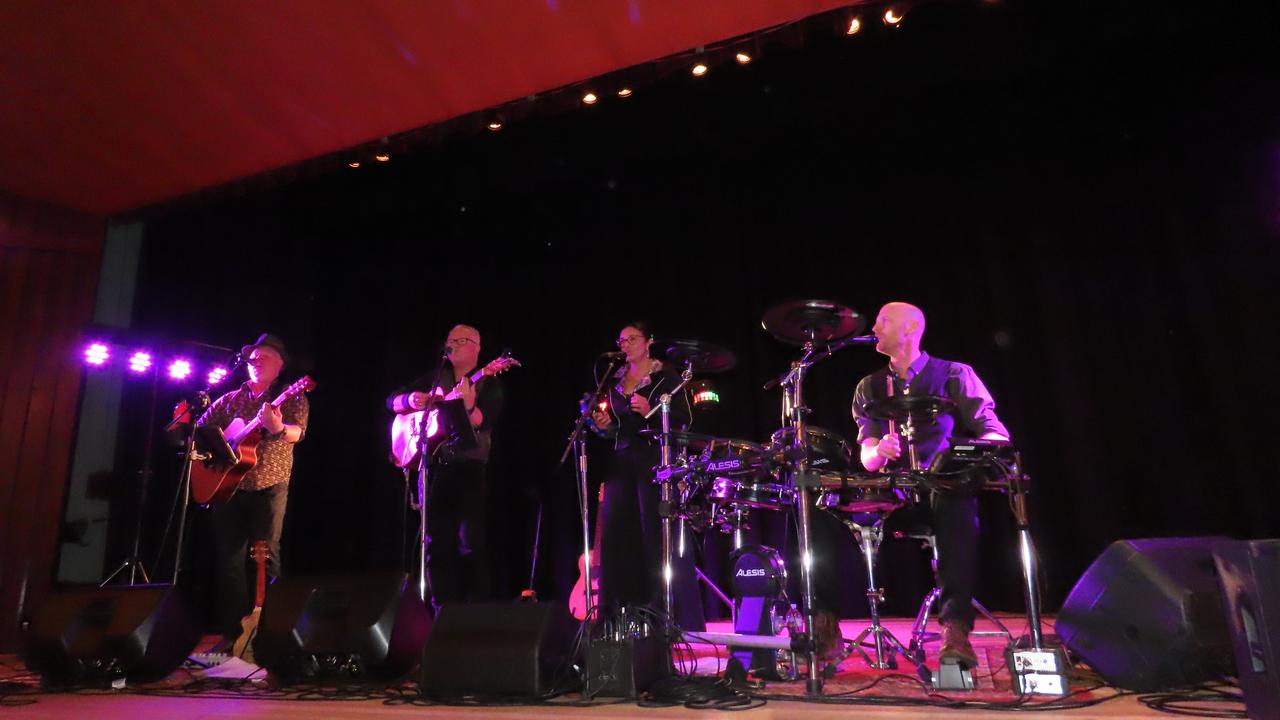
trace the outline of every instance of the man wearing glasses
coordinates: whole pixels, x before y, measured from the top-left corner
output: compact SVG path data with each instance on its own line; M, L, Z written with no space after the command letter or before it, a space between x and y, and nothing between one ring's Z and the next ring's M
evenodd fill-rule
M478 330L468 325L457 325L448 333L445 349L448 360L440 371L438 384L433 369L388 398L387 407L398 414L425 410L431 392L443 397L455 389L478 442L473 446L457 450L447 443L441 446L433 461L427 497L427 565L435 608L447 602L483 602L491 597L490 569L486 551L486 469L490 454L493 428L502 410L503 394L499 378L486 375L473 384L467 377L477 369L482 340Z

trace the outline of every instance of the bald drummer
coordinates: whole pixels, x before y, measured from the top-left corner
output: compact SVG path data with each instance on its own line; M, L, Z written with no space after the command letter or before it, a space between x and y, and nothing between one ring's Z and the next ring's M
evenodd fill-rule
M881 308L872 330L877 339L877 351L889 359L888 365L863 378L856 387L851 409L859 430L860 460L868 471L908 469L909 464L904 440L883 420L869 417L867 406L888 396L891 381L893 394L930 395L949 398L955 406L931 419L913 419L912 441L920 467L925 468L956 439L1010 440L1008 431L995 413L995 401L971 366L931 356L920 348L927 321L922 309L905 302L889 302ZM937 550L939 554L940 618L943 632L938 662L955 663L971 668L977 666L977 657L969 638L975 615L973 597L977 574L978 507L975 495L934 492L930 499Z

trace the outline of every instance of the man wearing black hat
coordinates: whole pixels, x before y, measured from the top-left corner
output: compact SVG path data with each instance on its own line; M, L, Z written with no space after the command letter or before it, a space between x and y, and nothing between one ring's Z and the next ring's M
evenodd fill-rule
M293 446L305 436L310 404L303 393L295 394L277 408L271 402L283 389L277 381L289 358L283 342L272 334L262 334L256 343L242 348L249 379L238 388L218 398L199 420L199 425L210 424L225 429L236 417L247 422L257 417L263 428L264 438L257 446L257 463L242 479L231 499L214 509L218 621L227 649L240 633L240 619L252 609L245 563L251 543L265 539L270 544L266 571L273 577L281 576L280 543L293 459Z

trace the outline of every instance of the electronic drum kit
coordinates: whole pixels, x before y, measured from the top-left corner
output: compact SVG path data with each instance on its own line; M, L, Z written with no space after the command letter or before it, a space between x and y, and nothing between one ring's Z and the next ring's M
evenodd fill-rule
M854 533L868 566L871 625L844 652L857 651L872 668L896 668L895 653L900 653L925 677L922 618L918 619L910 647L902 645L879 621L878 608L884 592L876 587L874 564L885 518L930 492L1000 491L1009 495L1023 546L1024 594L1031 620L1033 644L1040 647L1037 589L1025 509L1025 478L1017 451L1006 442L958 440L929 467L921 468L913 457L908 470L870 473L862 471L857 447L835 432L809 424L802 390L808 368L847 346L875 344L875 336L860 336L866 320L851 308L823 300L797 300L771 307L763 316L762 327L779 341L802 349L785 374L765 386L783 388L782 425L765 443L672 430L668 416L671 398L695 376L726 371L735 366L735 355L722 347L696 340L677 340L665 345L665 359L682 370L683 384L652 409L662 415L662 431L654 431L663 452L654 479L661 487L667 587L665 609L670 616L673 532L715 529L734 535L735 554L742 550L742 532L756 513L789 512L795 515L802 558L812 558L811 512L833 513ZM805 629L814 627L812 563L801 563L802 613L789 612L791 641L784 643L774 634L683 633L685 641L727 644L732 648L758 647L790 658L790 678L799 676L799 664L807 665L807 691L820 695L823 680L815 641ZM869 416L894 423L904 439L904 450L912 451L911 428L955 409L955 402L943 396L898 394L868 405ZM766 554L757 562L774 569L769 579L777 586L785 587L785 565L772 548L756 547Z

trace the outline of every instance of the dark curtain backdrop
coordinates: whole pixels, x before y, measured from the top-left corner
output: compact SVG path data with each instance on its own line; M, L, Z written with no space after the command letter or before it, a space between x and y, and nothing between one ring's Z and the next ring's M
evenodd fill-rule
M509 406L498 435L492 505L505 592L525 586L537 502L545 506L539 591L559 595L572 575L575 503L571 473L554 467L596 357L630 318L649 318L664 335L712 340L737 352L737 369L713 379L724 403L697 421L700 430L762 441L778 424L779 395L759 387L796 355L760 329L763 310L784 299L814 297L842 300L872 318L885 300L912 300L928 313L927 351L973 364L990 388L1036 482L1032 514L1044 561L1047 604L1056 606L1094 556L1119 537L1206 534L1264 537L1280 534L1271 488L1278 476L1266 421L1274 404L1278 167L1273 34L1274 8L1245 6L1225 18L1200 5L1008 2L919 7L900 31L814 37L802 47L773 48L747 67L716 65L707 78L672 77L622 100L456 140L390 162L159 215L149 225L135 326L164 334L235 346L268 329L286 338L302 370L316 377L311 432L300 448L286 531L286 563L295 572L397 565L400 476L387 462L386 393L427 369L449 326L464 321L482 329L485 359L509 347L525 365L506 376ZM873 351L852 349L814 369L808 387L815 423L852 438L848 403L857 380L883 362ZM984 502L984 597L997 607L1020 608L1011 527L1000 497ZM922 592L923 555L894 550L883 571L898 612L909 612Z

